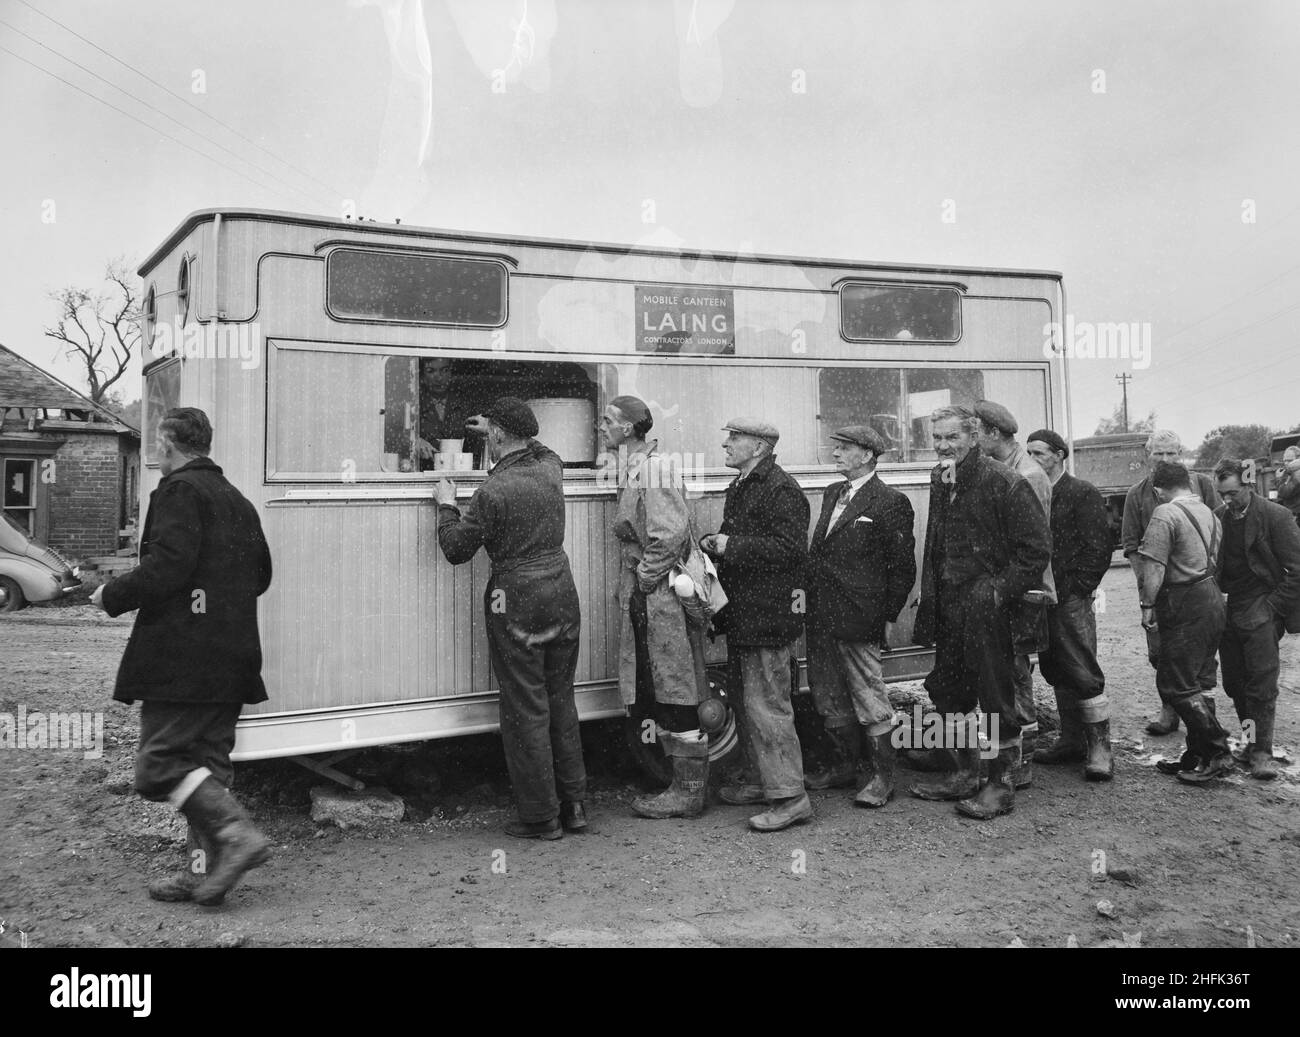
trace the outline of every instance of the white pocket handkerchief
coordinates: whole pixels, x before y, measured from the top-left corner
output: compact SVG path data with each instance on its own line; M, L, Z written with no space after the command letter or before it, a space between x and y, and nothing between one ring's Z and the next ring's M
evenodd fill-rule
M870 517L864 516L860 516L854 520L855 524L858 523L872 523L873 521Z

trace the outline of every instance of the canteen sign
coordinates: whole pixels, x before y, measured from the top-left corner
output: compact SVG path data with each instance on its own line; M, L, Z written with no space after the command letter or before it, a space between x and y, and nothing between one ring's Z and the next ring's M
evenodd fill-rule
M710 289L660 285L656 286L636 286L636 348L639 352L730 355L735 353L735 328L733 292L729 289Z

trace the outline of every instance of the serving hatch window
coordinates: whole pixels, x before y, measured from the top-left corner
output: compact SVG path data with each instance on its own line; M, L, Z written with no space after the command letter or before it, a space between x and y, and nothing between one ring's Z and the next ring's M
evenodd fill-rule
M957 288L938 286L857 284L843 284L840 294L842 335L849 341L916 341L954 343L961 337L961 295Z
M327 308L332 316L343 319L388 321L440 325L499 327L505 323L507 310L507 273L504 264L497 260L461 258L425 254L339 248L330 254L327 264Z

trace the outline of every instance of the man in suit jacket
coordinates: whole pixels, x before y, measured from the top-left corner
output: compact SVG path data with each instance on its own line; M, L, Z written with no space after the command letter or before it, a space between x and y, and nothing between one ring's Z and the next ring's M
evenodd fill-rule
M891 740L894 714L882 676L881 653L886 641L886 627L904 609L916 578L914 512L905 495L885 485L876 474L877 461L889 449L881 436L868 425L843 427L831 436L837 470L847 480L830 486L823 495L821 512L811 540L808 571L807 655L811 692L835 750L836 762L828 771L806 777L805 785L812 790L854 785L865 736L867 778L854 802L865 807L883 807L894 794L896 751Z
M255 507L233 487L209 457L213 430L205 413L193 407L168 410L158 429L159 485L152 493L142 535L139 567L97 589L92 600L112 616L139 609L118 673L114 698L125 703L141 700L140 743L136 759L135 788L145 799L167 802L187 818L191 830L189 868L185 874L150 884L149 893L154 899L216 905L245 872L269 858L269 844L228 790L234 774L229 755L234 745L236 722L244 704L265 701L256 602L271 582L271 559Z
M1053 746L1036 751L1035 762L1053 764L1084 761L1084 778L1103 782L1114 777L1109 731L1109 701L1105 693L1105 677L1097 661L1096 626L1092 596L1108 568L1112 554L1111 537L1105 504L1097 487L1064 471L1069 446L1058 433L1044 428L1029 436L1026 448L1051 481L1052 566L1058 602L1048 607L1049 646L1038 655L1042 674L1055 690L1060 720L1059 736Z
M1242 484L1246 466L1240 460L1225 458L1214 468L1218 491L1224 503L1216 512L1224 527L1219 557L1219 587L1226 595L1226 622L1218 645L1224 688L1234 704L1249 746L1246 758L1252 778L1267 780L1277 777L1272 745L1279 670L1279 641L1285 631L1300 632L1300 533L1287 508L1257 496L1249 484Z

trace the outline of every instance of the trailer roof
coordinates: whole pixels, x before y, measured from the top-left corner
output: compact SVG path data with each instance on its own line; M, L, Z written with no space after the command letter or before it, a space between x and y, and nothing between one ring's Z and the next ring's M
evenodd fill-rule
M1064 276L1058 271L876 262L781 255L757 254L591 242L513 235L505 236L409 225L350 220L272 210L250 209L204 209L191 212L176 228L141 264L136 273L143 277L196 226L217 216L378 233L389 235L433 236L444 239L487 244L515 244L628 255L667 256L839 268L862 267L875 270L914 271L943 274L988 274L1046 278L1059 281Z

